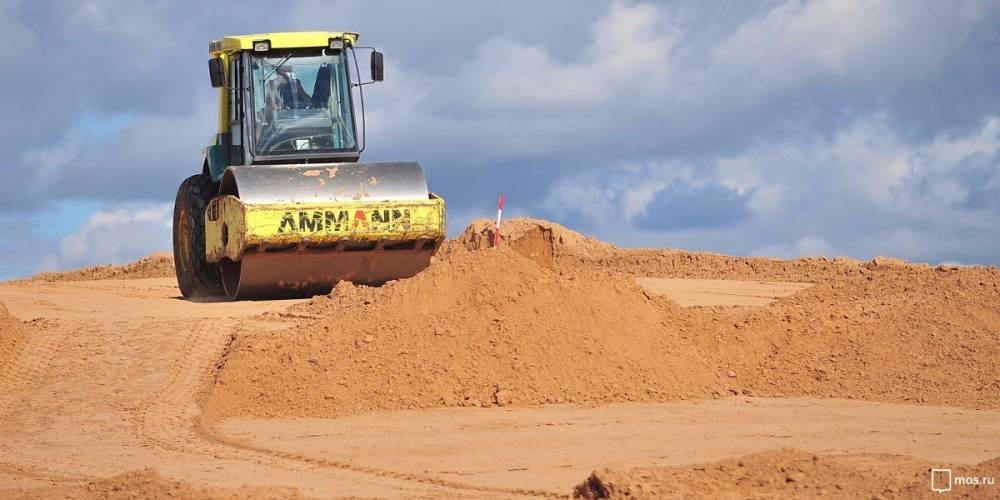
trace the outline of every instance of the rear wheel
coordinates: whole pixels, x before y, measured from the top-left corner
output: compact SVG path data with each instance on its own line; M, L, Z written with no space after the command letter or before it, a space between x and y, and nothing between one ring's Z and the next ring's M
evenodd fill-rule
M220 296L223 292L218 265L206 262L205 241L205 210L209 201L218 191L218 184L213 182L209 174L200 174L188 178L179 187L175 201L173 225L173 243L175 267L179 289L185 298Z

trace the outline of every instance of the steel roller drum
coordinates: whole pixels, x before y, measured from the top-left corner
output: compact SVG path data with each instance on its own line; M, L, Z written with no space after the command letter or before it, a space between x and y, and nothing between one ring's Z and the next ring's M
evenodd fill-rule
M390 233L376 241L353 241L345 238L333 244L315 244L307 238L302 243L291 248L247 248L238 260L222 259L219 263L225 292L230 299L301 297L328 292L338 281L347 280L357 284L378 285L390 280L411 277L427 267L444 234L442 226L440 237L414 237L411 233L399 236ZM413 162L374 163L348 163L281 166L249 166L231 167L224 176L220 188L220 196L233 195L247 207L263 206L285 208L291 213L301 207L324 209L329 213L347 207L368 206L400 206L399 202L427 203L430 197L421 166Z
M426 200L429 194L425 178L421 166L415 162L371 162L367 163L339 163L281 166L240 166L230 167L223 177L220 194L233 194L247 204L306 203L323 200L332 202L350 200L384 201L389 200Z

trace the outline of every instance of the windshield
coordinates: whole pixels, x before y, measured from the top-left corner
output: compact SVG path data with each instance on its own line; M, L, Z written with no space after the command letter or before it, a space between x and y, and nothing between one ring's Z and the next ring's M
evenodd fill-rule
M351 150L356 148L355 133L347 71L346 59L342 50L322 49L310 49L253 55L252 60L256 154L262 155Z

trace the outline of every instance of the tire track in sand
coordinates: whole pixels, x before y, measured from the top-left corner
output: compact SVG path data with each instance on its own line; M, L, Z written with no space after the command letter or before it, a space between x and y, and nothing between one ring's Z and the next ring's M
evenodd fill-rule
M208 456L216 459L250 463L296 472L346 475L343 480L358 483L376 482L381 486L397 487L401 491L412 491L414 486L429 488L431 492L450 495L491 495L541 497L559 497L566 496L546 491L491 487L457 482L427 475L392 471L342 461L309 456L254 446L222 435L204 421L197 403L204 391L208 389L234 340L237 320L201 320L191 328L171 365L168 385L143 401L136 412L134 423L137 432L143 441L158 448L177 453Z
M198 321L188 330L182 343L171 356L166 383L141 401L133 417L134 428L141 442L161 452L189 457L190 460L208 459L206 463L218 469L222 465L240 468L252 467L265 473L276 470L286 473L311 476L321 475L333 483L340 482L354 484L366 482L338 471L330 471L323 468L232 447L205 439L196 429L201 411L197 403L202 392L207 389L220 360L235 338L234 330L237 324L236 320L215 318Z
M323 467L353 472L386 479L410 482L443 488L450 490L472 494L491 494L522 497L555 498L563 498L567 495L543 490L533 490L484 486L448 480L429 475L401 472L361 465L349 462L272 449L251 445L244 442L232 439L218 432L207 424L200 422L199 431L205 438L230 447Z
M33 466L0 462L0 471L8 474L25 476L27 477L55 482L80 482L98 478L95 476L57 473L49 470Z
M24 394L36 391L44 386L52 366L52 361L59 358L64 349L66 340L73 337L64 334L61 324L53 320L45 320L45 328L40 328L36 325L25 323L24 327L28 334L25 344L13 357L12 362L0 368L0 434L3 433L10 417L25 400ZM59 482L75 482L88 480L95 477L87 474L59 472L49 468L17 463L5 459L0 461L0 470L37 479ZM6 450L7 444L0 442L0 450L5 451L0 456L9 457L10 453Z
M23 402L22 394L36 390L42 386L51 367L52 361L58 358L64 347L66 340L71 337L64 334L60 324L53 320L45 320L46 328L40 328L26 323L24 327L28 333L26 343L19 352L14 354L13 361L4 367L0 367L0 402L0 425L16 408L19 402Z
M201 441L190 431L199 412L196 402L198 393L206 377L212 370L213 360L231 340L234 320L200 320L188 331L180 348L171 360L166 385L140 402L133 419L136 432L145 442L161 449L181 453L193 453L205 455L214 455L213 450L201 445Z

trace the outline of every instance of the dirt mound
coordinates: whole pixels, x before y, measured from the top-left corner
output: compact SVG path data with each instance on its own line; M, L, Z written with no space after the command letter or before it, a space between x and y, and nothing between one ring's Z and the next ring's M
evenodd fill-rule
M120 265L100 265L60 272L48 272L36 274L31 280L46 281L81 281L111 279L128 279L151 278L173 277L175 272L173 258L170 254L163 252L157 252L132 262Z
M27 335L27 331L23 323L9 312L4 304L0 301L0 366L6 365L6 361L14 356L20 349Z
M143 469L123 473L109 478L92 480L82 484L66 486L57 486L17 490L0 491L0 496L7 498L60 499L151 499L192 500L209 498L222 499L303 498L296 490L286 488L274 487L213 488L197 487L161 476L155 469Z
M871 261L862 261L845 257L837 257L831 260L824 257L802 257L790 260L767 257L743 257L705 252L696 252L666 248L623 248L591 238L552 222L518 216L502 223L502 244L542 264L561 269L596 268L638 276L684 278L778 280L789 281L812 281L835 278L861 270L880 271L895 268L899 270L930 270L929 265L909 263L903 260L876 255ZM440 254L446 256L457 249L476 250L490 248L493 235L493 220L478 219L473 221L459 237L446 242ZM938 266L938 271L955 271L958 267ZM970 269L981 271L990 269L979 267Z
M678 329L663 326L663 318L687 315L666 299L648 295L628 277L616 275L563 276L505 247L487 251L455 253L414 278L372 288L342 283L329 295L297 307L296 313L316 316L291 330L267 334L242 333L227 358L211 400L217 405L261 415L336 415L386 408L449 406L478 406L619 400L642 400L674 394L697 382L699 360L662 354L681 349L684 341ZM685 374L684 384L670 380Z
M576 256L568 265L575 263L586 266L595 265L640 276L684 278L768 280L787 281L813 281L836 278L857 273L862 269L873 271L897 270L903 272L932 270L927 264L909 262L877 256L870 261L862 261L845 257L830 259L823 257L801 257L793 259L782 259L767 257L742 257L706 252L693 252L671 249L615 248L611 252L594 256ZM978 272L996 272L995 268L973 267L968 269ZM949 271L960 269L955 267L939 266L934 270Z
M509 239L498 249L481 250L489 236L487 223L477 221L419 276L374 288L340 285L329 295L296 307L296 314L310 316L293 329L274 332L241 331L224 362L206 406L215 414L326 416L414 407L651 401L744 394L775 396L808 395L1000 408L1000 273L991 268L936 269L917 265L818 259L748 259L673 251L621 250L542 221L516 219L507 223ZM716 307L683 309L666 299L648 294L633 281L637 275L773 278L777 276L807 278L817 285L759 309Z
M500 246L506 246L531 259L545 266L552 267L557 259L570 258L596 259L614 253L616 246L588 237L552 222L524 217L518 217L502 222ZM458 238L448 241L442 251L446 254L457 249L476 250L491 248L494 235L494 221L483 219L475 219Z
M823 279L813 287L761 309L727 315L719 315L721 326L713 330L743 340L723 347L720 352L737 373L730 380L730 391L764 396L807 395L940 404L980 408L1000 408L1000 281L995 270L979 269L944 271L912 266L896 266L871 272L865 267L836 278Z
M574 497L591 499L602 498L803 498L825 497L840 498L936 498L941 495L930 490L930 468L942 465L931 464L910 458L888 455L816 455L796 450L783 449L760 453L714 463L689 466L642 468L626 472L608 470L596 471L574 490ZM955 468L954 474L969 477L996 477L1000 471L1000 457L972 466ZM952 493L967 494L969 498L995 498L995 486L958 485Z

